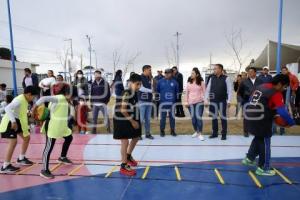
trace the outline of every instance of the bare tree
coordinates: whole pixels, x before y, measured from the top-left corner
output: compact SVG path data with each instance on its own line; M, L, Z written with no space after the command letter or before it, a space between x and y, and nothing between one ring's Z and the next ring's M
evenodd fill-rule
M244 45L245 41L243 40L242 29L240 28L236 30L233 27L230 33L226 33L225 31L225 36L226 40L232 51L233 55L233 60L234 64L238 63L238 71L240 74L241 69L249 58L251 54L250 51L245 57L244 54Z
M64 77L66 80L66 73L69 72L70 72L70 65L67 70L68 62L69 49L65 49L61 52L58 52L57 54L58 60L59 58L60 63L63 67L64 71Z
M141 52L139 51L137 51L136 54L133 55L128 57L128 59L126 60L123 72L123 78L125 77L131 65L132 66L134 70L134 63L137 58L141 55Z
M116 69L118 66L120 62L121 56L120 49L114 49L113 54L113 74L115 74L116 70Z
M176 66L177 60L176 49L174 43L171 43L170 47L166 47L165 49L166 53L166 57L169 67L171 67Z

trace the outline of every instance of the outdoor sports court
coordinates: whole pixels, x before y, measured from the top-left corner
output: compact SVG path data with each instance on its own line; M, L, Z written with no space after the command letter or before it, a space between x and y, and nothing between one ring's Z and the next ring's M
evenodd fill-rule
M43 135L33 134L28 154L29 158L36 162L33 166L25 167L15 175L0 175L0 199L12 200L23 199L89 199L202 199L287 199L299 199L300 193L300 136L273 136L272 141L272 165L277 171L277 175L273 177L259 177L253 172L256 170L241 165L240 161L245 156L252 138L245 138L241 136L229 136L227 142L219 139L209 140L202 142L189 136L168 137L162 138L157 136L155 140L144 140L139 142L134 155L140 164L135 177L129 178L119 174L119 142L112 139L112 135L74 135L74 141L71 146L68 157L75 163L71 166L62 165L55 163L61 149L61 144L55 146L51 164L51 169L56 178L49 181L38 176L41 169L41 156L44 146L44 140ZM5 140L0 140L1 149L5 149ZM1 160L3 160L4 152L0 151ZM15 159L19 149L15 153Z

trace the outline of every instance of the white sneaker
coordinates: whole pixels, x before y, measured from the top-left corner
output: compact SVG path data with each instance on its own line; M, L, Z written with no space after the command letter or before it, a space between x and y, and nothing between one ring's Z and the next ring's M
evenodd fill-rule
M205 140L203 136L201 134L197 137L202 141L204 141Z
M199 134L196 132L192 135L192 138L196 138Z

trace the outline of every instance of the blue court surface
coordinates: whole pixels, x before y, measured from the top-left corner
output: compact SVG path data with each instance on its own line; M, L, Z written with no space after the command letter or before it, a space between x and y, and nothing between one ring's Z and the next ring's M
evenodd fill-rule
M179 136L175 138L168 136L164 138L157 137L153 140L143 140L137 146L134 156L140 163L137 175L132 178L125 177L119 174L118 167L120 157L119 152L119 142L113 140L111 135L85 136L76 135L68 156L74 161L74 166L63 166L56 164L55 159L59 154L61 144L58 144L52 157L52 171L56 176L55 180L47 181L38 176L41 165L40 156L43 144L43 138L37 135L29 151L36 163L34 166L25 168L17 175L0 175L0 199L10 200L28 199L81 199L179 199L268 199L279 199L300 200L300 136L276 136L272 138L272 166L278 171L275 177L260 177L254 174L255 168L243 167L240 163L246 152L252 139L239 136L229 136L227 142L217 139L201 141L187 136ZM2 140L1 146L6 144Z

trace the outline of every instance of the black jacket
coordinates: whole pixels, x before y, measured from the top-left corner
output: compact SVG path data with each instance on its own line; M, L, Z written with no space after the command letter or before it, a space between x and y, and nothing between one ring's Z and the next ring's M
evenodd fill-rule
M242 98L244 103L248 102L250 97L253 92L259 85L263 84L263 81L261 79L257 78L255 80L254 85L252 82L250 78L244 79L241 83L237 92Z
M178 73L174 76L175 79L178 83L179 88L179 92L182 93L183 89L183 76L180 72L176 72Z
M102 103L107 104L110 100L111 95L109 83L103 79L101 79L99 84L95 81L92 83L91 88L91 103Z
M33 73L31 75L33 86L34 87L38 89L39 89L39 82L37 74ZM22 83L22 87L25 88L26 87L25 82L25 80L26 76L24 76Z

